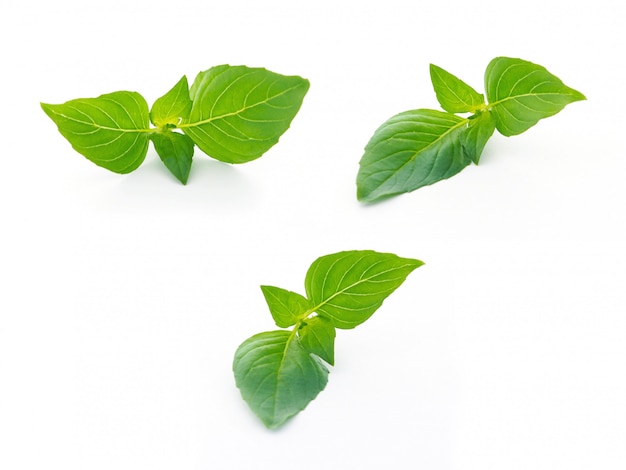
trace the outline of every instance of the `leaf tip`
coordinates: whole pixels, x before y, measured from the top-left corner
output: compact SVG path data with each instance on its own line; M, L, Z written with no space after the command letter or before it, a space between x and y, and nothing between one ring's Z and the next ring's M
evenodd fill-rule
M363 192L358 189L357 190L356 197L358 201L362 203L366 203L367 201L366 196Z
M369 186L366 181L357 181L357 189L356 196L358 201L362 203L368 204L374 202L381 197L376 194L376 188L372 188L370 183Z
M186 186L188 182L188 180L190 173L190 169L192 168L190 168L186 171L181 171L181 173L175 175L179 182L184 186Z
M371 197L370 193L364 190L357 189L357 194L356 196L358 201L364 204L367 204L372 202L376 199Z
M276 430L284 424L286 420L281 420L272 418L262 417L261 416L261 420L268 430Z
M370 190L362 188L357 188L357 200L362 203L368 205L372 205L387 199L389 199L398 194L390 194L377 192L375 188Z
M310 82L308 79L301 77L300 77L302 81L302 85L306 93L310 88Z
M431 80L434 84L443 69L440 67L432 63L430 63L429 68L429 72Z
M51 115L54 105L42 102L40 102L40 106L45 113L49 116L51 116Z
M582 93L576 90L573 90L573 95L575 99L575 101L582 101L587 100L586 96Z

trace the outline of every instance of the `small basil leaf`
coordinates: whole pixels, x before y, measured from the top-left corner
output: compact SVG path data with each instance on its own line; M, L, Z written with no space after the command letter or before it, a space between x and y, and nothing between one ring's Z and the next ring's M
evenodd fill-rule
M285 328L293 325L297 322L301 315L305 314L310 308L310 302L304 297L299 294L280 288L272 286L261 286L262 291L275 322L280 327Z
M437 99L444 110L453 113L475 112L485 105L484 96L456 76L431 63L430 68L431 79Z
M302 346L309 352L318 356L329 364L334 366L334 343L336 335L336 331L331 321L326 318L319 316L315 316L305 320L300 328L298 332Z
M43 110L56 124L60 133L67 139L75 150L97 165L117 173L125 174L137 169L146 157L150 132L148 107L144 98L136 92L119 91L94 98L75 99L62 104L40 104Z
M191 110L192 104L189 94L188 82L186 76L183 76L175 86L163 96L157 99L154 103L150 112L150 119L152 123L158 127L173 126L178 126L182 121L188 117Z
M461 143L466 154L475 164L479 163L480 157L488 140L492 136L495 129L495 120L493 114L487 110L483 112L478 112L476 115L469 118L468 127L461 135Z
M520 134L536 124L539 120L553 115L562 110L567 104L577 101L586 99L583 94L567 86L558 78L549 72L542 66L520 59L504 57L499 57L492 60L488 66L485 75L485 85L488 101L496 120L496 127L501 134L508 136Z
M449 113L425 109L419 109L398 114L381 125L375 132L365 149L357 176L357 199L366 202L370 202L411 191L450 177L459 172L471 162L462 149L459 137L466 127L468 120Z
M303 348L297 336L287 331L272 331L255 335L243 342L236 351L233 366L235 380L243 398L254 412L268 428L276 428L303 409L325 388L328 380L328 370L319 359L313 356Z
M287 130L298 111L309 88L308 80L295 76L285 76L261 68L221 65L200 73L195 80L190 90L190 95L193 102L190 114L179 127L190 137L201 150L215 159L230 163L244 163L258 158L278 142L281 135Z
M150 136L156 151L164 164L177 179L183 184L187 183L190 171L194 149L193 141L186 135L168 130L163 132L155 132Z
M401 258L394 254L366 250L364 251L347 251L320 257L310 266L305 279L305 287L307 295L318 315L330 319L335 327L345 329L353 328L367 320L380 306L387 297L400 286L411 272L423 264L420 260Z

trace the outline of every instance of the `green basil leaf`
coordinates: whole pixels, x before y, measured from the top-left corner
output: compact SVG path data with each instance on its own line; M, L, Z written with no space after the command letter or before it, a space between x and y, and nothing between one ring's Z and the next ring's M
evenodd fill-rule
M367 251L347 251L321 257L314 261L306 274L305 285L307 296L314 306L313 308L319 315L330 319L335 327L345 329L353 328L367 320L393 291L398 288L412 271L424 263L418 260L398 257L397 255L366 250Z
M152 123L158 127L163 127L170 126L175 127L179 125L182 121L188 117L192 107L192 102L190 98L188 84L186 76L183 76L175 86L163 96L157 99L154 103L150 112L150 119Z
M300 341L304 349L311 353L316 355L331 365L334 365L334 343L336 335L336 331L331 321L326 318L319 316L315 316L305 320L298 331Z
M156 151L164 164L181 183L186 184L190 172L194 150L194 145L192 140L186 135L168 130L163 132L156 132L150 135Z
M444 110L454 113L474 112L485 106L484 96L456 76L431 63L430 68L431 79L437 99Z
M459 137L466 127L468 120L449 113L425 109L419 109L398 114L381 125L375 132L365 149L357 176L357 198L362 201L369 202L412 191L419 188L453 176L467 166L471 161L462 150Z
M147 153L150 129L148 107L144 98L136 92L120 91L102 95L96 98L75 99L62 104L41 104L42 109L56 124L60 133L69 141L73 148L95 164L117 173L129 173L141 165Z
M489 104L494 114L498 131L505 136L510 136L520 134L536 124L539 120L553 115L562 110L567 104L577 101L586 99L583 94L563 84L561 80L549 72L542 66L520 59L504 57L499 57L492 60L486 69L485 78L485 86Z
M475 164L479 163L480 157L489 138L493 135L495 128L495 119L492 112L487 111L482 111L469 118L468 127L461 135L461 143L466 154Z
M260 68L250 68L243 66L221 65L199 74L191 87L190 94L193 104L189 117L179 126L195 143L201 150L215 159L230 163L244 163L258 158L274 145L288 128L301 106L303 99L309 88L308 80L295 76L285 76Z
M287 331L272 331L255 335L242 343L236 351L233 366L235 380L243 398L254 412L268 428L276 428L303 409L325 388L328 380L328 370L322 362L304 349L295 335Z
M311 307L310 302L304 297L299 294L280 288L272 286L261 286L261 288L273 318L277 326L284 328L294 325L302 315L306 313Z

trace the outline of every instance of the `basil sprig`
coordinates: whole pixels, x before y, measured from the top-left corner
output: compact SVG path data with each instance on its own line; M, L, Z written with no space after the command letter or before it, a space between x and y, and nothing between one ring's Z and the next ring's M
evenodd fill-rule
M128 173L138 168L145 159L150 140L164 164L180 182L186 184L190 172L195 145L215 159L229 163L244 163L257 159L273 146L288 128L298 111L309 88L308 80L295 76L285 76L264 69L241 66L220 65L198 74L190 89L185 75L170 91L155 101L150 111L144 98L137 92L120 91L102 95L96 98L75 99L62 104L41 104L44 111L56 124L61 134L69 141L73 148L95 164L117 173Z
M398 257L394 254L365 251L345 251L318 258L310 267L305 278L306 297L294 292L271 286L261 287L271 313L277 326L291 330L275 330L254 335L242 343L236 351L233 368L236 383L244 400L268 428L276 428L306 407L326 387L329 371L326 364L334 365L335 329L352 329L367 320L382 304L387 297L400 286L411 272L423 264L418 260Z
M384 122L372 136L361 159L357 179L357 198L364 202L372 202L415 190L455 175L471 163L478 164L485 145L496 129L503 135L512 136L526 131L541 119L554 115L570 103L585 99L583 94L567 86L558 78L539 65L517 58L499 57L492 60L486 69L485 78L486 98L460 79L439 67L431 64L430 73L437 99L444 111L420 109L403 112ZM461 117L456 113L470 113L469 117Z

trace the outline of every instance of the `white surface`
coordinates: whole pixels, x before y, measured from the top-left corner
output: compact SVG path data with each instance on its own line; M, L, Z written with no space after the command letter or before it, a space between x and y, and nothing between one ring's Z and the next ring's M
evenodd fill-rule
M624 99L624 3L619 1L423 2L152 1L60 2L3 2L0 17L0 38L3 45L1 214L0 379L0 468L7 469L370 469L626 469L626 263ZM143 166L126 177L108 173L74 152L39 108L38 101L57 102L123 89L140 91L150 104L180 78L221 63L245 64L310 78L312 86L299 115L277 146L256 162L236 167L219 164L198 152L187 188L167 173L152 148ZM354 181L363 146L380 123L397 112L420 107L438 108L429 80L428 63L437 63L482 91L482 75L488 61L501 54L538 62L588 97L516 138L493 137L480 164L448 180L370 207L356 202ZM376 249L426 261L366 324L337 335L336 363L326 390L303 412L278 432L267 432L241 399L229 369L236 346L250 335L274 328L258 285L271 284L302 292L305 270L316 257L344 249Z

